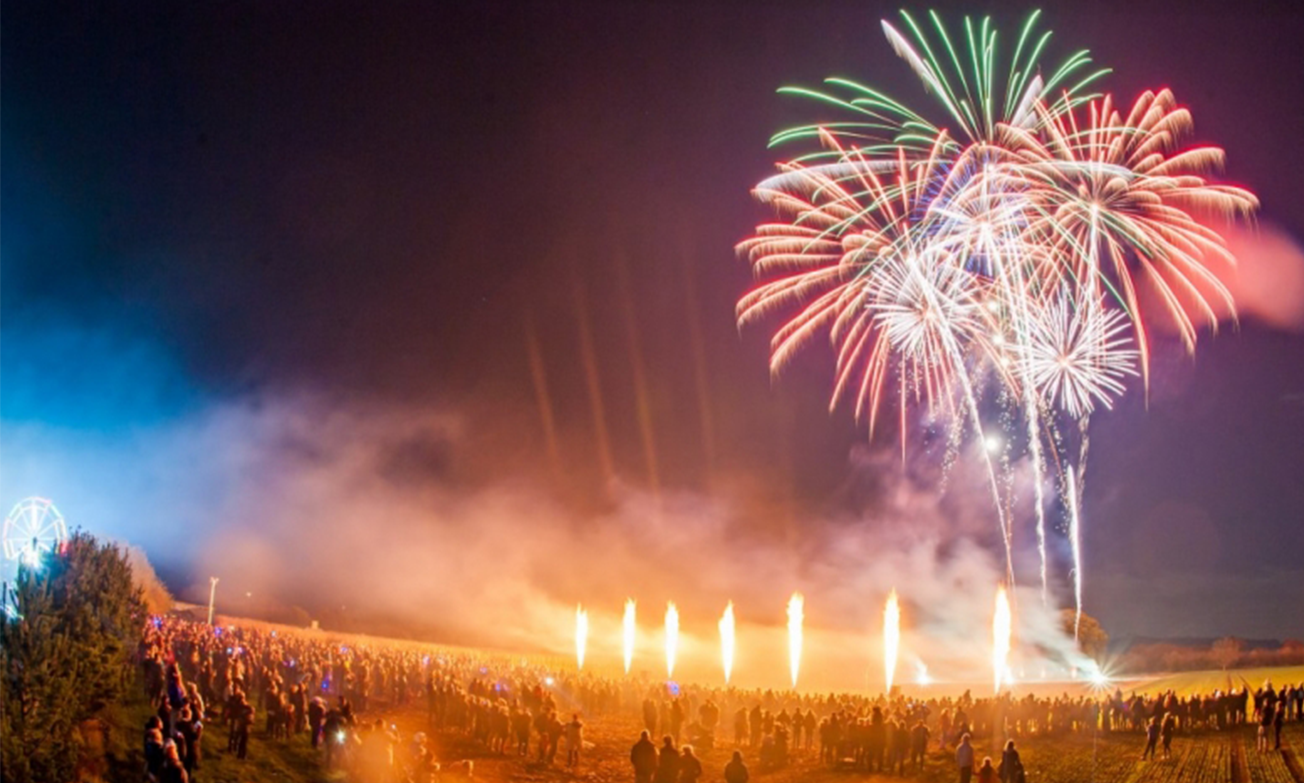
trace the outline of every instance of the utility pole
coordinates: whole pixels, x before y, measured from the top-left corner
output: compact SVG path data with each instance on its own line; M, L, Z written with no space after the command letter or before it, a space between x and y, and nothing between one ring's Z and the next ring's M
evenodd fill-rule
M219 580L217 577L210 577L210 598L208 610L208 623L211 627L213 623L214 608L215 592L216 586Z

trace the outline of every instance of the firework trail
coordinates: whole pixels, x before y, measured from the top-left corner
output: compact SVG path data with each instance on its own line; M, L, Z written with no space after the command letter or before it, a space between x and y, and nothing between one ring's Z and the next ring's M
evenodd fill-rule
M718 624L720 634L722 662L725 684L729 684L735 656L735 619L733 602L729 601Z
M884 612L883 637L884 641L885 693L891 693L897 663L900 639L900 614L898 598L894 588L888 596Z
M665 648L667 672L667 678L673 678L673 671L675 666L679 632L679 615L674 603L668 602L665 617Z
M800 593L794 593L787 606L790 668L792 685L795 690L798 679L803 645L803 609L804 599Z
M622 632L624 672L627 676L631 670L636 638L636 602L632 599L627 599L624 611Z
M1080 628L1082 597L1082 583L1083 579L1080 538L1080 526L1079 495L1074 471L1070 470L1067 474L1065 497L1069 512L1069 535L1073 564L1072 574L1075 603L1074 640L1078 641Z

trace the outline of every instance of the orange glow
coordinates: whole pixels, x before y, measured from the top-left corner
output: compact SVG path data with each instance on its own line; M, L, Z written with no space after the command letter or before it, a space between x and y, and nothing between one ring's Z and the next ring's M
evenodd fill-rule
M675 663L678 643L679 627L679 618L677 610L673 602L668 602L665 618L665 645L667 672L667 677L672 679Z
M735 651L735 621L733 604L731 600L727 605L722 617L719 622L719 626L723 672L726 685L729 683L733 666Z
M1002 678L1006 676L1009 654L1011 650L1012 616L1009 602L1005 587L1001 585L997 590L995 612L993 624L993 662L995 691L999 693L1002 683Z
M632 664L636 633L636 602L632 599L627 599L625 607L623 622L623 646L624 668L625 673L629 674Z
M787 612L788 620L790 665L792 686L795 690L798 679L801 660L803 640L803 609L804 599L800 593L794 593L789 602Z
M890 593L885 607L883 637L886 692L890 694L893 684L899 651L900 639L900 613L897 593L894 588Z

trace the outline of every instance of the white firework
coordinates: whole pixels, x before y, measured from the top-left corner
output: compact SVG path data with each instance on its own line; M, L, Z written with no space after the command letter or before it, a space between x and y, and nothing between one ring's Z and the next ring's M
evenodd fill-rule
M929 252L905 254L891 258L866 285L867 305L895 351L905 360L928 367L951 369L962 346L968 344L983 322L976 276L952 263L949 255Z
M1075 418L1090 415L1098 404L1110 410L1114 399L1125 390L1124 378L1138 375L1137 365L1139 354L1128 335L1129 321L1122 311L1105 308L1101 303L1076 303L1067 292L1060 292L1042 306L1031 308L1027 335L1017 349L1017 372L1024 382L1029 383L1048 404L1059 407Z

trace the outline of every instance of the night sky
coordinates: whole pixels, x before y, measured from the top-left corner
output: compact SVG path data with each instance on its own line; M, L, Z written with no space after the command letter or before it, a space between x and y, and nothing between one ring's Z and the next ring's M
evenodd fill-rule
M873 3L58 3L3 3L2 207L3 503L49 494L83 527L139 543L179 590L204 579L174 529L201 541L214 519L189 516L133 472L130 494L96 497L83 488L122 486L115 449L222 404L311 399L315 410L452 411L457 443L411 439L386 464L394 479L473 489L514 477L537 483L580 520L602 513L611 481L658 493L746 492L764 513L765 535L873 502L886 480L857 474L893 442L870 444L845 407L828 414L829 352L810 350L773 384L766 366L768 332L735 328L733 303L753 282L732 247L768 215L747 193L782 154L765 149L771 132L821 111L774 90L846 74L918 106L933 106L877 27L898 7ZM1196 359L1161 339L1149 400L1137 389L1093 424L1086 504L1087 608L1115 633L1151 636L1301 637L1304 624L1304 334L1249 317L1201 340ZM1259 194L1263 231L1304 238L1304 14L1223 4L1134 3L1046 6L1056 57L1082 47L1115 72L1106 85L1128 104L1142 88L1168 86L1194 113L1197 139L1226 147L1227 178ZM185 464L187 502L201 507L240 480L205 481L212 464ZM558 447L553 459L539 411L530 355L532 338L548 385ZM611 457L604 457L585 370L587 325ZM1025 12L1000 5L1001 30L1014 29ZM991 10L976 4L951 8L954 17Z

